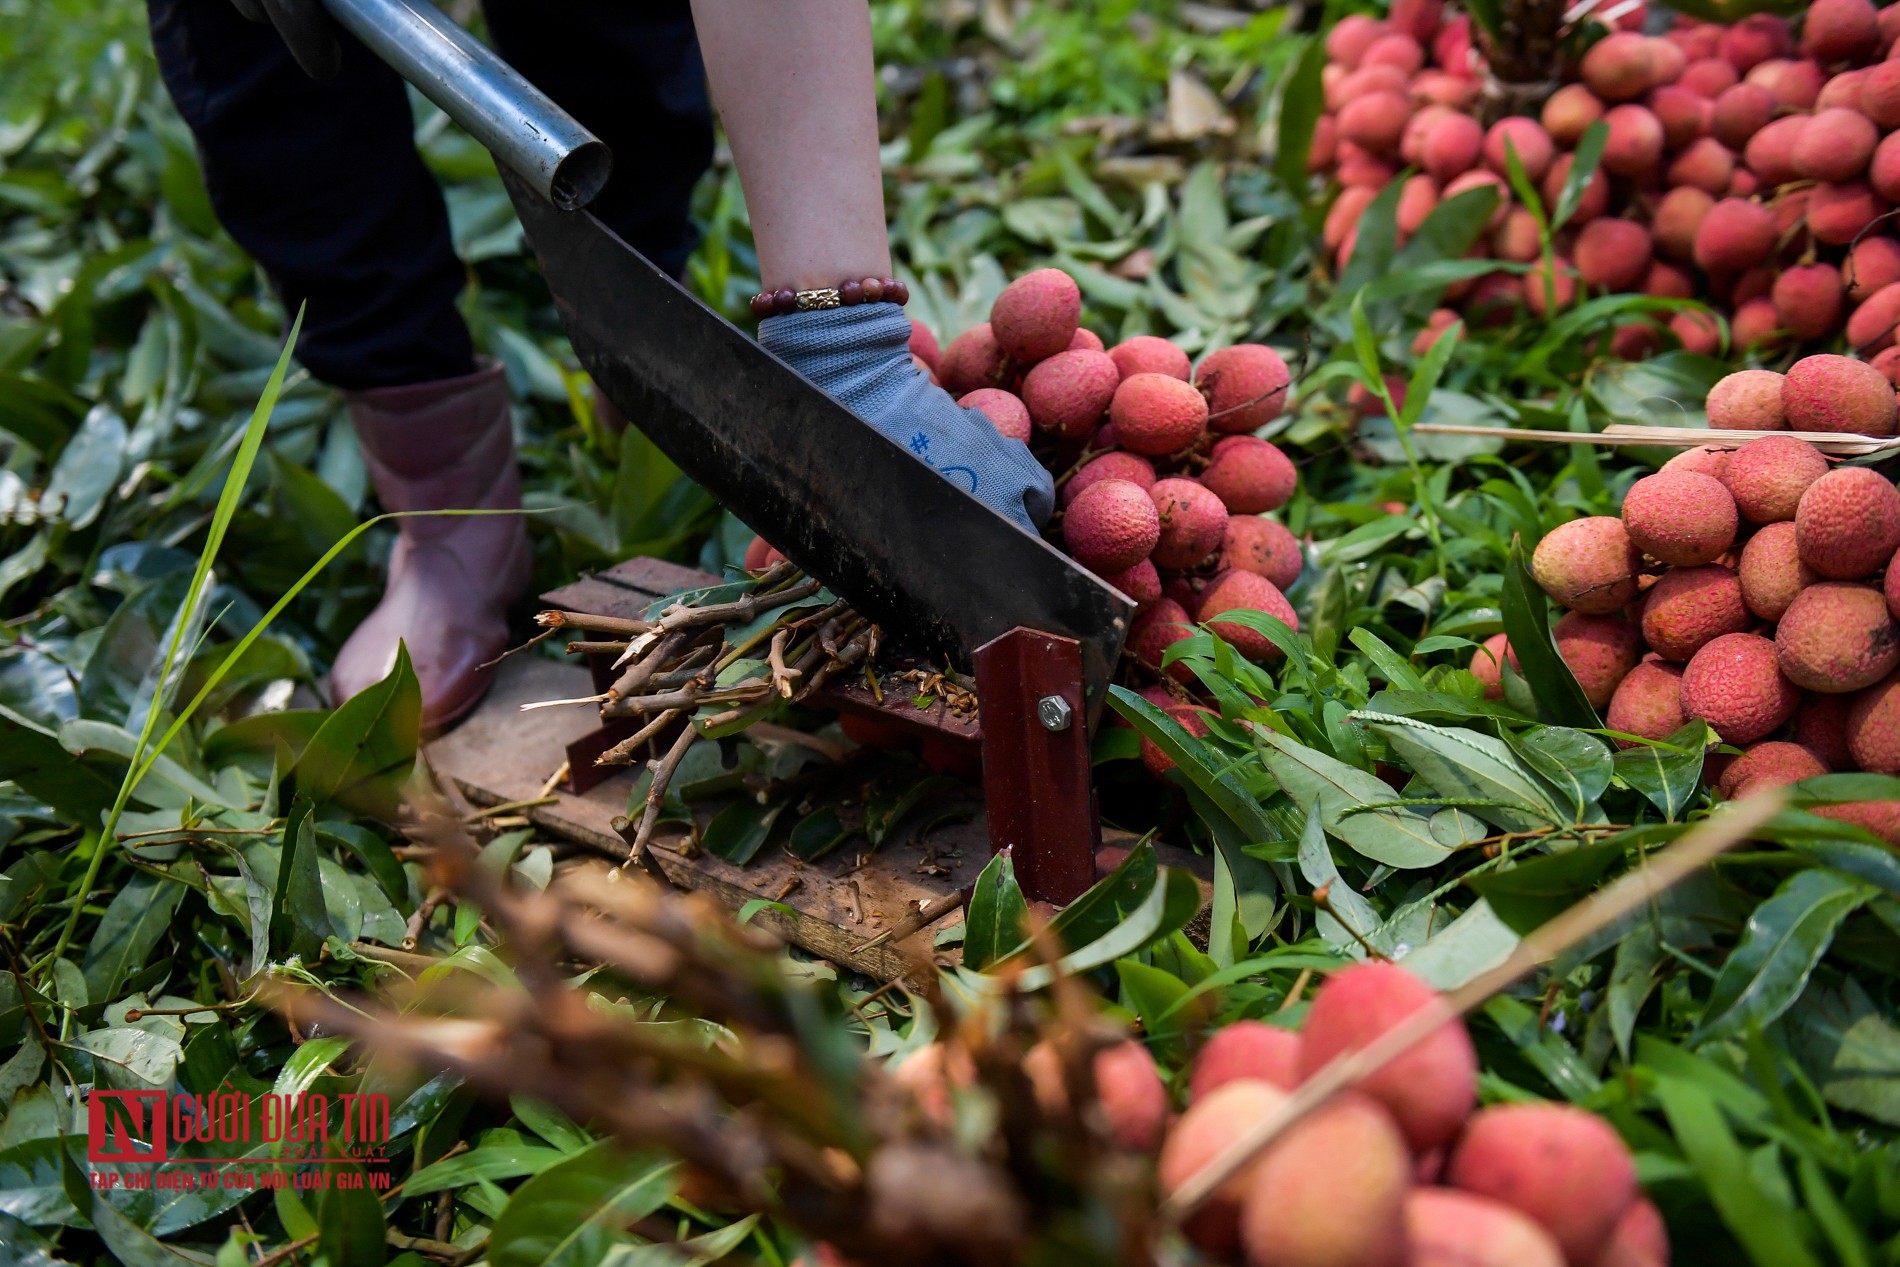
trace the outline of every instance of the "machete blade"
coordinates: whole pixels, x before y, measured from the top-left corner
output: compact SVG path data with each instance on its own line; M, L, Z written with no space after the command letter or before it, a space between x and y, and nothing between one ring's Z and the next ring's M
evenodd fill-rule
M558 211L507 175L503 176L579 360L605 395L690 477L799 565L886 629L930 651L956 655L965 665L976 648L1018 626L1071 637L1081 644L1089 716L1095 716L1123 644L1134 604L1045 542L995 513L888 440L690 294L586 211Z

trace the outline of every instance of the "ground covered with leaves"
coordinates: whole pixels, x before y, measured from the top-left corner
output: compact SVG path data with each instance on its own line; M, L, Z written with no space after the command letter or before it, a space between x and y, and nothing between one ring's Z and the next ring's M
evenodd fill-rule
M373 598L391 530L375 514L339 398L282 357L288 315L210 214L187 133L159 89L134 5L0 4L0 694L0 1246L25 1261L255 1264L788 1262L805 1249L812 1213L695 1189L668 1157L600 1142L626 1121L557 1108L558 1082L506 1095L475 1058L435 1076L352 1045L338 1017L293 1023L267 1005L295 986L328 1003L374 990L421 1017L569 991L615 1023L629 1063L665 1052L736 1103L774 1102L821 1146L851 1152L864 1140L796 1105L816 1085L846 1105L860 1057L906 1054L983 1007L999 964L1031 998L1059 974L1034 976L1006 863L985 872L962 928L965 967L932 999L759 948L742 931L698 941L650 910L631 923L748 985L709 999L620 946L567 942L557 965L498 949L496 919L439 869L449 845L389 827L417 753L415 680L406 671L333 713L303 694ZM1297 458L1302 484L1282 517L1309 544L1296 633L1262 620L1284 658L1256 666L1204 631L1169 652L1221 710L1197 739L1125 688L1096 747L1106 817L1212 855L1215 893L1206 936L1188 934L1197 899L1145 849L1055 926L1049 952L1178 1079L1209 1032L1240 1017L1298 1024L1315 973L1355 958L1390 956L1444 990L1503 963L1525 934L1708 817L1704 731L1619 750L1553 648L1525 551L1562 521L1614 511L1644 459L1414 431L1420 422L1591 431L1611 422L1700 422L1703 395L1729 364L1677 350L1634 364L1607 355L1614 327L1681 304L1636 296L1589 298L1552 319L1475 331L1436 359L1411 348L1491 209L1453 199L1400 245L1393 194L1368 208L1348 267L1332 270L1321 237L1329 190L1305 171L1324 53L1287 10L1101 0L1071 5L877 5L894 244L918 317L947 339L981 320L1008 277L1051 263L1078 279L1094 330L1168 335L1191 353L1246 339L1275 343L1295 366L1297 401L1266 434ZM1874 837L1805 812L1818 804L1900 797L1892 779L1834 775L1807 782L1748 845L1488 1003L1472 1019L1486 1101L1552 1098L1602 1113L1623 1136L1685 1262L1900 1263L1900 859ZM486 153L422 106L418 141L448 190L470 324L514 388L539 579L550 585L639 554L723 570L751 537L638 435L599 427ZM95 1189L84 1089L268 1096L326 1092L343 1137L348 1093L388 1096L386 1187ZM692 287L736 318L757 282L736 177L723 165L702 185ZM476 817L479 874L554 893L572 860L555 841ZM668 814L752 804L731 834L755 850L796 826L711 767L683 781ZM809 1082L749 1084L737 1034L797 1045ZM1505 630L1522 661L1500 700L1467 670L1475 646ZM887 795L870 848L923 803L921 769ZM739 770L785 778L806 758L739 740ZM1143 734L1176 764L1161 786L1135 760ZM210 1172L238 1175L279 1146L261 1141ZM1067 1226L1051 1233L1075 1255L1102 1247Z

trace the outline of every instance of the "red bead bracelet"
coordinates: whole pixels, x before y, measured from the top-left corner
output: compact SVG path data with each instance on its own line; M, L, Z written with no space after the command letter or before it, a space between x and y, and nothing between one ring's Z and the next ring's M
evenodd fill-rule
M901 306L907 303L909 296L907 285L897 279L868 277L843 281L837 287L798 291L787 288L757 293L749 299L751 315L759 319L796 312L852 306L863 303L891 302Z

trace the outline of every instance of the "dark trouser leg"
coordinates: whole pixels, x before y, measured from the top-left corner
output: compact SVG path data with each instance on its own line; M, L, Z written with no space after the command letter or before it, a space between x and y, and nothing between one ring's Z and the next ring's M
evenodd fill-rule
M441 193L414 149L412 118L402 81L352 38L343 40L343 69L333 81L316 82L303 75L272 28L247 22L226 0L147 0L154 44L163 79L197 141L210 198L224 227L266 270L290 311L308 305L297 357L318 379L352 391L466 376L475 370L470 339L455 305L467 277L454 253Z
M483 0L491 35L502 56L603 140L615 154L615 175L591 209L658 266L678 276L697 241L688 216L693 187L710 165L713 149L712 113L687 0Z

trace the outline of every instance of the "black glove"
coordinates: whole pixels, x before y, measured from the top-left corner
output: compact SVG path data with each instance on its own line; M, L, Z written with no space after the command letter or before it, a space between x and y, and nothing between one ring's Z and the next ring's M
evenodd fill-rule
M313 79L326 80L333 78L340 68L341 52L336 25L325 10L320 0L230 0L240 13L251 21L274 26L283 39L300 68Z

